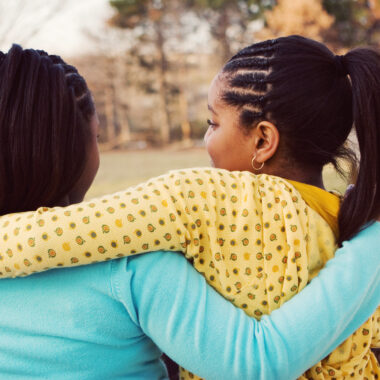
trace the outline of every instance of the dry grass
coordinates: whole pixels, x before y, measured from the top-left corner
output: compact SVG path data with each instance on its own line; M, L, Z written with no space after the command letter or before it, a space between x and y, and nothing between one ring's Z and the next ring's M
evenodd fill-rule
M101 163L99 171L93 185L89 191L86 198L88 199L121 190L127 187L136 185L150 178L164 173L170 170L189 167L194 167L209 166L209 159L205 149L199 149L177 150L150 150L123 152L117 152L103 153L101 156ZM346 181L337 175L332 167L326 167L324 171L324 179L325 185L328 190L335 190L341 193L345 191L346 185Z

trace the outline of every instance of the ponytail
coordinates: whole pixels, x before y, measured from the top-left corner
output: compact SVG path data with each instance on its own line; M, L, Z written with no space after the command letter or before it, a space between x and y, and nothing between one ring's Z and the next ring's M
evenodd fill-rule
M356 185L348 194L342 203L338 219L340 232L339 244L355 235L365 225L373 221L378 215L380 211L380 89L380 54L370 49L358 48L347 53L341 60L351 79L352 89L352 100L353 118L358 140L360 153L360 163Z

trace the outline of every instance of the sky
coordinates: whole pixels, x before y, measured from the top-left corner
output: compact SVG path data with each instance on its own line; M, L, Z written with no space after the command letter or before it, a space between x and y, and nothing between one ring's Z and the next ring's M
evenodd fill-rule
M98 36L106 29L106 22L113 12L107 0L0 0L0 50L8 50L12 43L18 43L25 47L30 47L47 50L49 53L70 56L94 51L102 41L99 42Z
M138 29L131 31L121 30L107 27L107 21L114 12L107 0L0 0L0 47L1 51L7 51L12 43L19 43L25 48L33 48L46 50L51 54L57 54L66 57L71 57L81 54L95 53L103 51L108 54L122 52L126 50L136 43L136 37L142 32ZM186 41L181 39L181 44L175 44L182 46L185 50L200 51L208 51L209 35L208 24L205 22L201 23L194 15L187 14L184 23L189 30L185 31Z

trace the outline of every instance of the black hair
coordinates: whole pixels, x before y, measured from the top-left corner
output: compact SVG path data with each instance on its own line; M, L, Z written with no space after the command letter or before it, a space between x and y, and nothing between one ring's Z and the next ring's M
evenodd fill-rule
M90 121L95 112L93 101L85 81L74 67L67 64L58 56L50 55L43 51L30 49L23 49L18 45L13 45L6 55L0 51L0 214L21 211L33 210L41 206L54 206L75 186L85 167L90 130Z
M352 159L355 154L344 145L354 123L358 138L361 159L356 187L347 195L342 204L339 215L339 244L359 231L362 226L376 218L380 211L380 124L380 55L373 50L361 48L355 49L343 56L337 56L321 43L298 36L289 36L254 44L243 49L229 60L221 71L228 81L222 97L226 104L239 107L241 125L248 130L254 128L260 120L270 120L275 124L291 158L306 170L312 168L320 169L329 162L338 167L337 159L343 157Z

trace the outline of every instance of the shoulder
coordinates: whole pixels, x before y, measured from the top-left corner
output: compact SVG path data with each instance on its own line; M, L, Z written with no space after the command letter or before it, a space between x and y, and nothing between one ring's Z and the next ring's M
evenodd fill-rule
M115 295L127 310L131 318L136 324L140 324L142 319L147 318L151 315L153 306L157 304L157 310L161 310L164 302L168 302L174 309L179 299L186 299L190 289L196 291L196 288L204 290L206 286L205 279L199 275L182 254L176 252L164 251L156 251L117 260L113 263L112 284L112 288ZM170 313L170 308L166 310L162 310L163 313Z

